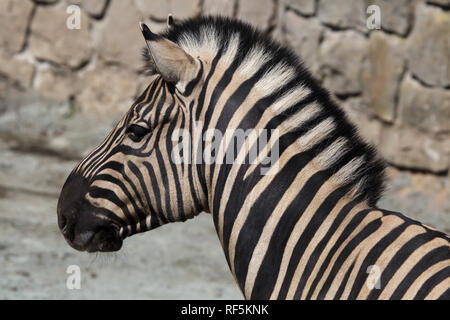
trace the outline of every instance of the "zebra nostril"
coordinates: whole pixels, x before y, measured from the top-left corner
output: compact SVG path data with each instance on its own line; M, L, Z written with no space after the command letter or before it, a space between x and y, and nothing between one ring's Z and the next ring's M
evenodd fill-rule
M66 224L61 230L61 231L65 238L71 242L74 240L75 236L74 227L69 224Z
M58 224L62 232L64 233L67 225L67 218L65 216L61 215L58 218Z
M61 230L64 235L66 235L68 231L67 229L67 225L64 225Z
M58 224L62 234L64 235L64 237L70 241L72 241L74 237L74 225L75 224L71 223L70 219L63 215L61 215L58 220Z

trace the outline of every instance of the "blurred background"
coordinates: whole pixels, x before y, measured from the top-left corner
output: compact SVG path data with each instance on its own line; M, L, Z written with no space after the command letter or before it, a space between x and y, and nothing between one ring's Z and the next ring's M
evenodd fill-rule
M218 13L247 20L295 50L316 77L331 91L360 129L362 135L376 146L389 164L388 190L378 205L384 208L399 211L445 232L450 232L450 0L378 0L39 0L0 0L0 298L51 299L95 298L100 299L242 299L241 294L229 271L210 216L205 214L185 223L172 224L126 240L123 249L115 254L99 255L76 252L66 244L56 225L56 203L61 186L71 169L94 146L98 144L150 80L140 73L143 42L137 21L145 20L154 31L163 30L168 12L180 19L205 14ZM81 290L66 289L67 267L74 264L81 267ZM380 8L381 30L369 30L366 23L370 15L366 10L373 3ZM67 9L72 3L80 7L80 29L68 29L66 21L74 12Z

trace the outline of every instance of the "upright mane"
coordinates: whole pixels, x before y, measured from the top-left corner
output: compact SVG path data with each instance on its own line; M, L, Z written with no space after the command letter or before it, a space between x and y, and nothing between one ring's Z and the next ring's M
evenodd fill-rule
M374 148L362 139L354 125L350 123L344 112L330 97L329 93L313 78L300 59L293 51L247 23L234 19L218 16L203 16L182 21L160 34L166 38L176 43L188 53L194 57L208 55L211 59L219 55L226 56L231 49L235 48L233 54L227 57L233 64L244 65L243 69L248 68L256 68L264 64L271 64L270 68L261 76L272 89L276 87L280 112L278 117L293 118L291 122L300 125L308 125L307 121L296 119L298 109L304 106L307 102L316 101L326 112L326 119L332 119L333 127L343 139L341 146L346 145L346 153L354 153L354 158L349 164L340 182L344 185L349 183L353 184L353 191L356 197L367 201L369 205L374 206L381 196L384 189L384 177L385 163L380 158ZM148 50L144 50L145 73L152 74L156 71L151 59L148 54ZM340 144L335 144L335 148L329 148L328 156L334 160L342 154L340 148L336 148ZM309 88L308 95L301 98L305 100L300 106L295 96L301 92L300 88ZM301 134L305 134L305 130L298 130L300 139ZM330 158L324 161L330 164Z

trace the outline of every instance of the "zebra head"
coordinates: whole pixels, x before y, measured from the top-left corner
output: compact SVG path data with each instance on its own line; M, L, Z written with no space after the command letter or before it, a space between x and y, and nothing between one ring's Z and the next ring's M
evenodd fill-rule
M105 140L84 159L78 165L71 173L64 185L59 198L57 210L59 227L68 243L77 250L94 251L115 251L120 249L124 238L133 234L149 230L168 222L185 220L199 213L201 209L201 201L194 190L198 189L196 168L186 161L183 166L167 160L171 158L172 151L177 145L179 141L172 141L172 133L176 131L188 130L193 124L191 113L197 91L203 79L203 62L198 58L190 55L178 45L165 37L152 33L146 25L141 23L141 29L148 48L147 59L156 76L150 84Z

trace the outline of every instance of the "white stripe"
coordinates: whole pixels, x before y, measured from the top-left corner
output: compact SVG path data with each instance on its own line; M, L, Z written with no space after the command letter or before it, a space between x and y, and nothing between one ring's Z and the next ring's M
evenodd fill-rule
M245 57L238 68L237 71L241 76L247 79L254 75L260 68L272 58L271 54L264 51L264 49L260 47L253 47L250 51Z
M342 184L343 184L350 181L354 178L356 173L361 166L363 165L364 161L364 155L356 158L354 158L345 165L337 172L333 176L333 180L337 182L335 183Z
M290 81L294 77L296 73L293 67L280 62L263 75L261 79L254 86L266 96L270 95L272 93Z
M279 114L283 112L306 97L311 91L310 89L305 87L300 86L295 88L294 88L289 91L286 93L274 103L273 102L272 108L275 113Z
M323 168L328 168L345 153L348 151L347 140L346 138L342 137L340 137L318 155L314 160Z
M238 51L240 42L239 34L236 33L232 35L228 41L228 44L227 49L223 54L221 57L220 62L225 66L229 66L234 60Z
M204 54L215 55L219 49L217 31L214 27L210 26L204 26L199 30L200 36L198 37L190 33L185 33L181 35L181 39L179 41L179 46L183 49L188 53L194 57L200 54Z
M313 118L318 115L321 111L322 110L320 106L316 103L311 103L303 108L295 114L293 115L285 121L286 126L290 129L294 129L299 127L307 121Z
M321 141L327 136L334 130L336 126L334 122L332 117L328 117L306 133L297 140L301 150L305 150L309 149Z

